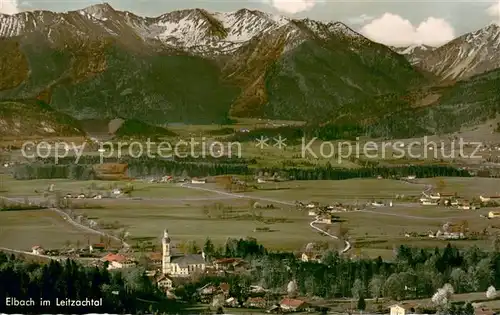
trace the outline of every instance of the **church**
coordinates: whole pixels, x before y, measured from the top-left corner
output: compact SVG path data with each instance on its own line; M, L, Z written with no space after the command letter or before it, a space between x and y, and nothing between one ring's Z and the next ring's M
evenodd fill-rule
M204 253L200 254L190 254L186 255L182 254L173 254L171 240L166 229L165 229L162 241L163 252L162 253L162 273L167 274L174 277L186 277L196 273L204 272L206 268L205 256Z

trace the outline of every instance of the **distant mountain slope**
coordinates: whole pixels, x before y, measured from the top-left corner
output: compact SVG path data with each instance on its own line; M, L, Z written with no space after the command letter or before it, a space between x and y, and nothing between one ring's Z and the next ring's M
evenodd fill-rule
M437 48L426 45L410 45L412 46L404 47L391 47L392 50L406 57L410 62L413 65L418 63L428 55L434 50Z
M76 120L66 115L56 112L41 102L33 102L29 103L11 102L0 102L0 136L3 137L15 136L13 137L24 136L72 136L84 134Z
M447 85L417 89L404 95L398 94L388 94L351 106L346 106L339 110L343 115L324 122L328 125L333 125L355 131L362 130L364 134L374 137L395 138L404 138L434 134L452 133L468 127L483 123L487 120L496 118L500 111L500 68L451 85Z
M463 79L492 70L496 69L500 67L500 54L497 53L500 51L500 25L492 24L475 32L466 34L436 49L429 54L416 65L425 70L433 73L445 80L458 80Z
M341 23L323 23L307 19L296 20L245 9L230 13L213 13L198 9L174 11L155 18L143 18L128 12L117 11L107 4L101 4L64 14L42 11L26 12L11 16L0 15L0 35L9 46L0 55L14 56L12 68L0 67L0 99L23 99L36 97L41 92L48 93L51 106L78 119L101 119L118 117L162 124L166 122L224 122L229 115L243 117L266 117L314 120L346 104L386 93L402 93L408 88L420 85L424 80L419 72L412 68L406 60L383 45L373 43Z

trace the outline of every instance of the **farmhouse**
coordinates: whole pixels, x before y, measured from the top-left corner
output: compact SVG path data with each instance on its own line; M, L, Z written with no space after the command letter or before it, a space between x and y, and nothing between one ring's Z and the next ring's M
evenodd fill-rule
M415 309L413 305L407 304L397 304L390 307L390 315L402 315L413 314L415 313Z
M32 253L36 255L42 255L44 254L44 250L41 246L37 245L36 245L32 247Z
M317 219L317 223L324 224L332 224L332 218L329 216L323 216L318 218Z
M128 268L136 266L136 261L125 256L124 255L109 253L100 260L108 263L108 270L117 269L121 269Z
M422 201L422 205L426 205L437 206L438 204L438 202L430 200L424 200L426 201Z
M153 252L148 255L148 261L155 267L161 267L162 265L162 260L163 256L161 252Z
M186 277L199 272L204 272L206 268L205 256L203 252L200 256L200 254L190 254L188 255L172 254L171 241L167 231L165 229L164 234L162 241L163 250L162 259L162 273L167 274L174 277Z
M500 217L500 211L490 211L488 214L488 218L496 218Z
M224 258L213 261L213 264L216 270L228 270L233 269L238 266L242 264L243 264L243 260L240 258Z
M206 179L199 179L195 178L191 180L191 183L194 184L206 184L207 180L206 182Z
M265 299L261 297L252 297L248 298L245 304L246 307L251 308L265 308L267 305L267 303Z
M285 298L278 304L280 304L280 308L285 312L295 312L304 311L309 307L308 303L304 301L299 299L295 299Z
M99 243L95 244L89 245L89 252L97 251L101 251L105 249L105 244L101 243Z
M301 256L301 260L304 262L320 262L322 256L319 254L312 252L304 252Z
M481 195L480 198L481 202L487 202L491 201L500 202L500 195L488 196L484 195L486 196Z
M156 283L158 287L159 288L164 291L167 291L172 289L173 287L173 282L172 278L167 275L163 274L161 275L159 275L156 279Z

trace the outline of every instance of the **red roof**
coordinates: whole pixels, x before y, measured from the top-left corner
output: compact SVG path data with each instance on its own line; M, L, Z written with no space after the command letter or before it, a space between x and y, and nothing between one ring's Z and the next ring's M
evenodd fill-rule
M280 303L281 306L286 306L294 308L296 308L302 305L307 302L300 300L296 299L284 298Z
M111 262L113 261L118 262L123 262L127 260L127 257L123 256L124 255L109 253L100 260Z
M101 247L104 248L105 246L105 244L103 243L95 243L97 244L93 244L92 247L96 247L97 248Z

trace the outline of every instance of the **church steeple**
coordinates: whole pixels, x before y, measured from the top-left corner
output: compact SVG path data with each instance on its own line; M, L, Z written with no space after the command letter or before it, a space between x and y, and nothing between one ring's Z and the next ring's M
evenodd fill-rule
M168 230L166 229L165 228L162 240L162 250L163 248L162 257L162 265L163 273L165 274L169 273L170 268L171 256L171 249L170 238L168 234Z

